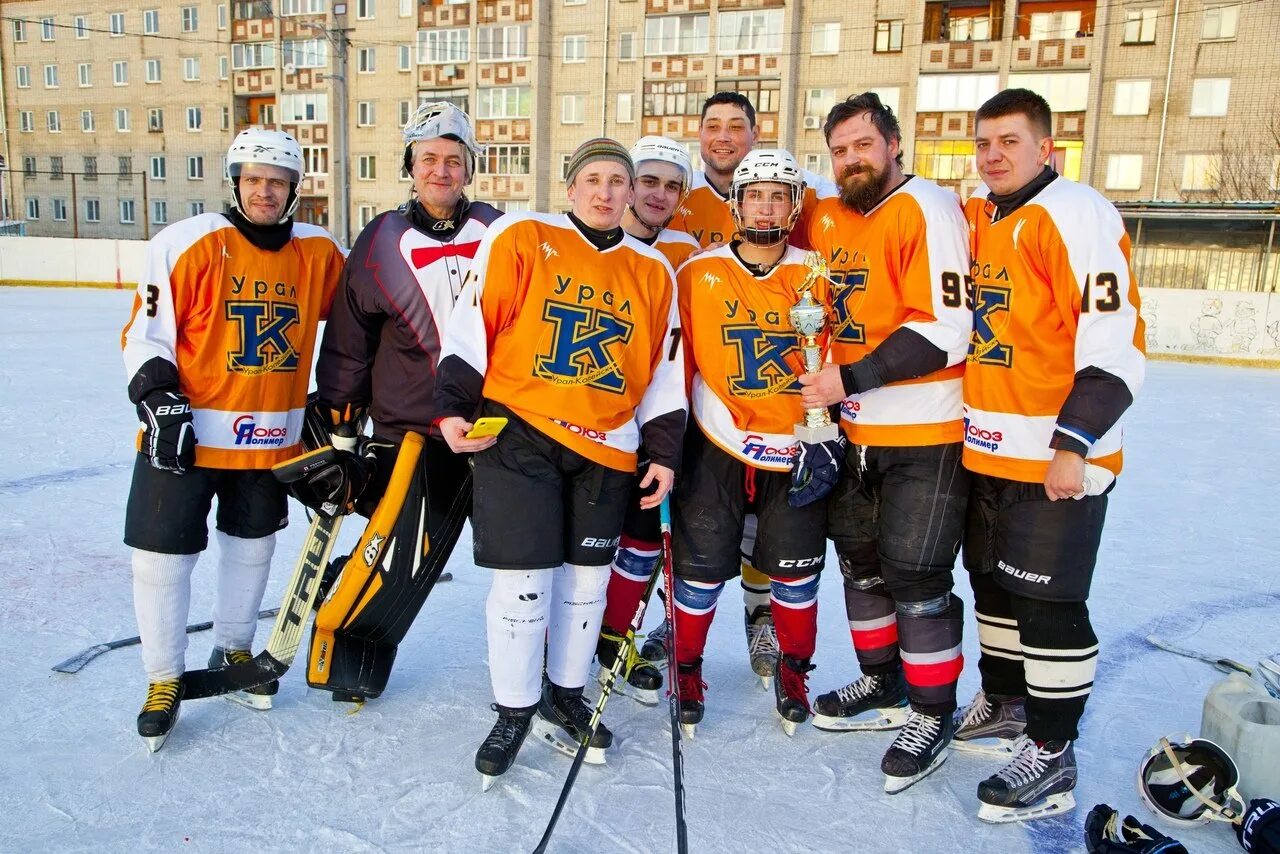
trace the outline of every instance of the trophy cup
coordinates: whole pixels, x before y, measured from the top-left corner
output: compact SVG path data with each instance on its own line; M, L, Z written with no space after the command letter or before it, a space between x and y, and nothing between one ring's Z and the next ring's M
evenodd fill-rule
M809 272L800 288L800 299L789 309L789 320L800 340L802 357L806 373L817 373L823 368L823 352L817 340L827 323L827 309L812 298L812 285L820 278L828 278L827 265L820 253L811 251L805 256ZM839 435L839 427L831 421L827 408L820 407L805 410L803 423L795 425L795 438L810 445L837 439Z

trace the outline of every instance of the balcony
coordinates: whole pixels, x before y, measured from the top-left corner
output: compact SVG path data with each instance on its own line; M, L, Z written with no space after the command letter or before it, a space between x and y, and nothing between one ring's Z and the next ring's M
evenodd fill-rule
M656 15L675 14L691 12L705 12L710 10L711 6L710 0L646 0L645 9L645 15Z
M533 0L477 0L476 7L477 22L483 25L498 23L521 22L529 22L533 20Z
M232 21L231 32L231 41L236 42L274 41L276 33L276 19L269 16L260 18L237 18Z
M691 76L701 76L705 74L708 61L712 61L709 57L671 56L655 56L645 58L645 79L684 79Z
M1016 40L1011 48L1010 71L1022 71L1042 69L1069 70L1086 70L1090 67L1093 39L1089 36L1079 37L1041 40L1037 41Z
M531 77L531 67L528 61L516 62L488 62L478 65L478 84L484 86L530 85Z
M724 77L751 77L759 75L779 75L781 59L777 54L744 54L734 56L722 56L717 58L716 63L717 76Z
M503 119L475 119L476 137L484 143L529 143L531 138L531 120L526 118L507 118Z
M938 43L981 43L1002 41L1005 0L929 0L925 7L921 41L925 47Z
M920 71L924 73L935 73L953 71L968 71L998 73L1000 69L1003 46L1000 42L991 41L939 42L922 44L921 48Z
M419 29L444 28L452 28L470 25L470 5L426 3L419 6ZM480 8L485 8L483 1ZM498 13L495 8L492 14Z
M532 184L532 176L490 175L480 175L476 177L477 190L476 195L481 198L504 199L525 199L529 197Z
M423 64L418 66L418 88L446 88L467 86L471 83L470 64L466 62L448 64Z

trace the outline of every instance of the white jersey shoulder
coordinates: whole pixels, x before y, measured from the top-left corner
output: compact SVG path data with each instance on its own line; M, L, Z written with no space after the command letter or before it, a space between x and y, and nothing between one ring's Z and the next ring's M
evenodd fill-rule
M943 187L932 181L918 176L914 176L901 187L901 191L917 200L922 209L928 210L935 206L942 206L947 210L961 208L961 201L959 195L953 190Z
M654 246L649 245L624 232L620 246L629 249L639 255L661 262L674 279L674 273L665 255Z
M333 235L325 228L309 223L295 221L292 226L292 237L300 239L326 239L333 243L345 257L348 254L346 248L341 246Z
M814 190L817 198L822 199L837 196L839 191L837 186L832 179L823 176L806 169L801 169L807 187Z
M696 248L700 247L699 242L686 232L668 228L660 232L654 241L655 245L659 243L669 244L672 243L682 243Z
M153 250L158 249L173 253L175 258L205 237L224 229L233 229L234 225L220 213L208 212L178 221L159 231L150 241Z
M987 199L991 193L989 189L984 183L980 183L974 190L970 196L970 199Z
M801 249L792 245L788 244L783 256L779 261L775 268L793 264L806 265L807 260L810 250Z

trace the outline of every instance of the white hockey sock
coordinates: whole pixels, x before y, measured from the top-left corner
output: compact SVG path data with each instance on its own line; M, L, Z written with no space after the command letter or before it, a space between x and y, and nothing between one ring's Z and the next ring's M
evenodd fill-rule
M214 610L214 641L217 646L227 649L250 650L257 626L258 614L271 566L276 540L275 534L255 539L246 539L232 536L221 531L215 531L221 553Z
M555 570L547 650L547 674L551 682L561 687L576 688L585 686L594 654L603 617L609 566L589 566L566 564Z
M520 708L536 705L541 695L541 680L544 645L551 603L552 569L539 569L527 571L493 570L493 581L486 603L486 624L491 682L496 703L507 707Z
M185 672L186 628L190 602L190 577L199 555L172 555L134 549L132 557L134 604L142 645L143 664L149 683L178 678Z

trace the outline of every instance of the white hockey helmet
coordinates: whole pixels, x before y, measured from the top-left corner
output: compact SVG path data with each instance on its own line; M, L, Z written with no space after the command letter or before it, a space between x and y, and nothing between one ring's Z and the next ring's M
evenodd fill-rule
M1206 739L1192 737L1188 732L1164 737L1148 751L1140 766L1138 776L1138 790L1143 803L1162 819L1181 826L1192 826L1213 820L1233 822L1243 814L1245 804L1238 791L1239 771L1231 757L1218 744Z
M415 142L439 138L446 138L461 143L468 153L468 182L476 174L476 160L485 154L485 148L476 139L468 115L449 101L421 103L411 116L402 131L405 146L403 166L406 175L412 174L413 148Z
M642 162L657 161L669 163L679 168L683 174L684 192L688 192L692 181L692 164L687 150L677 142L666 137L658 136L645 136L638 140L629 151L638 175Z
M771 246L785 241L794 227L801 210L805 187L804 177L794 156L785 149L758 149L748 152L735 170L732 177L730 205L738 232L746 242L761 246ZM792 210L786 222L778 227L763 229L747 228L743 221L740 207L745 189L752 184L765 182L780 183L791 187Z
M238 133L227 152L225 177L231 189L233 205L242 212L237 185L243 166L247 164L259 164L275 166L290 172L292 186L289 199L279 221L283 223L293 215L299 204L299 188L304 172L302 150L296 139L289 134L279 131L250 127Z

